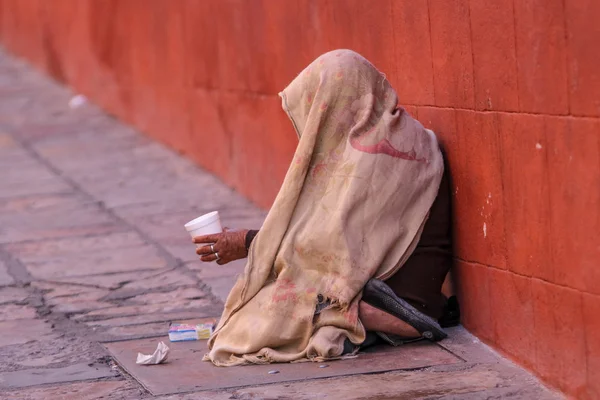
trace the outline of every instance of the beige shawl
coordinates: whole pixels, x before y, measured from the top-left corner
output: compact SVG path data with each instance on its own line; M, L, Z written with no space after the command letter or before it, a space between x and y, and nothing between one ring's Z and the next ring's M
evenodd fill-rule
M429 210L436 196L443 171L443 161L435 136L397 105L397 95L383 74L360 55L350 50L336 50L321 56L311 64L279 95L300 139L296 152L279 193L259 233L252 243L245 271L229 294L222 317L209 343L210 352L204 357L220 367L250 363L285 362L334 358L341 356L345 338L358 345L365 339L365 331L358 317L358 306L364 284L374 276L384 280L402 266L417 244ZM331 303L316 316L315 309L320 298Z

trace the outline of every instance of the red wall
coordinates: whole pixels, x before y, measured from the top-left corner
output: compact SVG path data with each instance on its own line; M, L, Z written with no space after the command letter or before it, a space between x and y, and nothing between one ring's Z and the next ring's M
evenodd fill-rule
M448 152L454 188L456 255L465 326L475 334L565 392L581 398L600 398L600 251L598 235L600 215L600 5L597 0L370 0L0 0L0 39L9 50L24 57L87 96L109 111L190 157L266 208L278 190L297 140L276 95L311 59L328 50L343 47L360 51L386 73L409 111L426 125L437 131Z

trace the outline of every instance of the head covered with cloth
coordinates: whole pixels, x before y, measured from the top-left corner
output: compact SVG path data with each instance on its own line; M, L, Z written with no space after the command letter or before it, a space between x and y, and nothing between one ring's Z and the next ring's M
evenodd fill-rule
M337 50L322 55L312 63L280 94L283 106L299 136L299 144L280 190L260 232L252 244L245 270L229 294L222 317L209 343L209 353L204 357L218 366L310 360L316 361L340 357L346 338L357 345L365 339L365 330L358 316L358 306L364 286L370 278L385 279L402 267L416 245L437 192L443 172L443 160L435 136L398 106L398 96L383 74L359 54L349 50Z

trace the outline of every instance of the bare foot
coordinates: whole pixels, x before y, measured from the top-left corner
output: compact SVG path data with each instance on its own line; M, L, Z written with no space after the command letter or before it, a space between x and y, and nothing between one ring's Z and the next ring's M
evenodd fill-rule
M421 336L417 330L405 322L389 314L362 301L359 304L359 317L366 330L371 331L378 331L397 335L406 338L416 338Z
M441 289L442 293L446 298L450 298L451 296L455 295L455 290L453 278L452 273L452 271L449 271L446 276Z

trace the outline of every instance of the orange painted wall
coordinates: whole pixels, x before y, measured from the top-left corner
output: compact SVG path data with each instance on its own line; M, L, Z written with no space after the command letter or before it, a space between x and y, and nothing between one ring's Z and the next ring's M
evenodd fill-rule
M371 0L0 0L0 40L9 50L24 57L117 116L185 154L264 207L270 206L295 148L296 138L276 95L311 59L328 50L343 47L359 51L385 72L400 94L401 101L413 115L437 132L448 153L453 182L457 271L465 326L489 344L541 376L545 381L578 398L600 399L600 157L600 3L596 0Z

